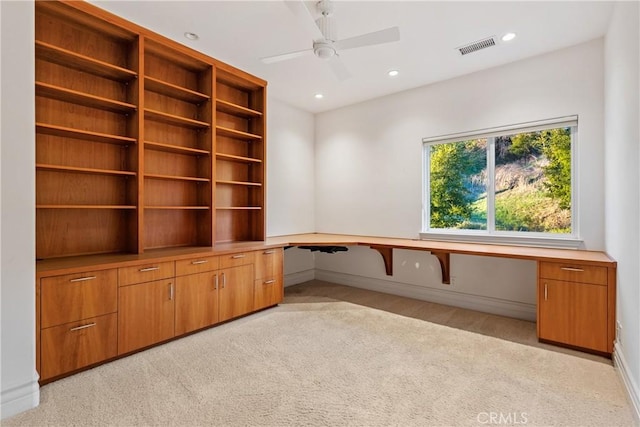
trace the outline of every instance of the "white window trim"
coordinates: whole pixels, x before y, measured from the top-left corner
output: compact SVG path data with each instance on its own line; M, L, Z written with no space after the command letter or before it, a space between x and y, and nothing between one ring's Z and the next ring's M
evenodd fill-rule
M557 118L480 130L439 136L435 137L423 138L423 230L419 235L422 240L436 240L456 242L471 242L492 244L577 249L584 248L584 241L579 237L578 202L579 186L577 165L578 147L577 141L578 131L578 116L567 116ZM493 142L493 137L510 133L532 132L557 127L572 127L571 139L572 221L572 234L560 235L551 233L517 232L510 232L496 231L493 219L494 212L487 212L487 230L432 229L428 228L430 217L430 192L429 171L430 151L429 147L435 144L454 142L471 139L488 138ZM494 146L492 142L488 151L487 166L490 170L495 164ZM494 188L494 179L491 175L487 184L489 188Z

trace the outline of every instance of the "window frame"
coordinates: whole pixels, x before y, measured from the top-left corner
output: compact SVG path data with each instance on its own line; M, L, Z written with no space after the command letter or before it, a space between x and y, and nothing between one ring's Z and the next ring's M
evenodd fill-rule
M422 203L422 230L420 234L420 239L465 242L487 243L560 248L571 248L576 249L584 246L580 237L578 199L579 190L578 171L578 115L517 124L433 137L426 137L422 139L423 146L422 155L423 186ZM563 234L536 232L502 231L495 228L495 137L558 128L567 127L571 128L571 233ZM487 137L487 189L492 191L487 191L487 230L430 228L431 191L430 182L430 152L433 145L456 142Z

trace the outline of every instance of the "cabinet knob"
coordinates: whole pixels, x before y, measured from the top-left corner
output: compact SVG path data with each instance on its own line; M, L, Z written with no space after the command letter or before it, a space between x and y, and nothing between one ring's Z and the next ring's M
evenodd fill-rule
M263 252L264 255L268 255L276 253L275 252L275 250L267 250Z
M169 283L169 299L172 300L173 300L174 296L174 290L173 283Z
M208 260L200 260L196 261L192 261L191 264L193 265L197 265L204 264L208 262Z
M214 276L214 290L217 290L218 288L218 276L216 273Z
M139 272L145 272L156 271L160 269L161 268L156 266L154 267L150 267L139 269Z
M226 286L226 277L225 273L222 273L222 288L225 288Z
M584 269L571 267L561 267L561 270L576 272L584 272Z
M264 281L263 284L266 285L275 283L276 281L275 279L271 279L271 280Z
M233 259L238 259L245 258L246 256L246 254L237 254L230 257Z
M544 300L547 301L548 297L548 286L546 282L544 285Z

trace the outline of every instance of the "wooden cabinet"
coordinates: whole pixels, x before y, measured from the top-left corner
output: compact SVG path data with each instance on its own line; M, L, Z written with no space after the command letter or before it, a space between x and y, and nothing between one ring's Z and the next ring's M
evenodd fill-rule
M214 143L212 90L214 86L213 66L182 51L175 50L151 39L145 39L144 56L144 180L144 249L177 246L211 246L213 221L212 212L213 188L212 176L213 168L212 152Z
M40 374L41 380L46 380L88 366L110 359L117 355L117 313L87 319L44 329L41 333L41 350L42 354Z
M119 288L118 327L118 354L120 355L164 341L174 337L175 289L174 278L125 286Z
M176 278L176 304L175 329L176 335L180 335L213 325L219 321L219 303L218 292L220 281L220 273L216 271L203 272L205 273L192 274Z
M262 251L256 252L256 278L254 282L254 310L257 310L275 305L281 302L284 296L283 281L283 248L275 248Z
M37 352L40 360L39 367L41 378L45 380L95 364L116 356L117 352L117 270L109 269L42 278L37 294L39 298L38 329L40 340Z
M39 259L108 253L142 253L153 249L190 246L209 247L221 242L260 241L265 239L264 188L266 82L97 8L85 2L40 1L35 3L36 15L35 31L36 177L36 255Z
M234 317L252 312L254 303L254 253L246 247L265 239L265 187L266 85L265 81L82 1L37 1L35 7L36 252L38 274L37 290L37 365L43 381ZM227 247L238 244L238 250L227 250L219 257L214 248L224 242ZM184 259L184 249L202 248L196 259ZM59 267L39 269L42 263L55 265Z
M220 277L219 300L219 319L221 322L244 315L253 311L253 292L254 288L253 284L254 280L253 264L249 264L236 267L227 268L219 271Z
M132 31L106 24L93 16L57 2L36 2L35 46L36 164L36 257L43 258L98 253L137 251L137 156L136 141L138 137L137 119L138 113L138 36Z
M538 294L538 335L539 339L605 353L611 353L613 338L612 331L609 325L613 322L612 303L609 299L612 291L609 286L616 286L608 283L608 269L604 267L586 265L539 262Z
M245 80L239 79L231 73L219 69L216 81L216 195L216 242L224 242L250 240L263 240L265 233L264 195L265 191L265 110L266 88Z

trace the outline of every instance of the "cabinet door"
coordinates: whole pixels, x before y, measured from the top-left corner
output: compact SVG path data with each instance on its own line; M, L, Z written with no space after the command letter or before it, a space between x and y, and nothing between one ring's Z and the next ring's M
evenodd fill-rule
M108 270L96 271L45 278L41 279L41 327L46 328L71 322L115 312L117 311L117 270L112 269Z
M219 309L219 320L223 321L243 315L253 311L254 269L253 264L220 270Z
M283 248L274 248L261 251L257 251L255 254L256 276L256 280L261 279L272 279L280 277L282 275L283 267Z
M254 283L254 310L258 310L275 305L281 302L283 298L283 284L280 276L272 279L257 279Z
M218 321L218 297L219 273L215 271L179 277L176 280L176 319L175 334L179 335L212 325Z
M117 316L115 313L44 329L41 333L42 358L41 365L41 379L45 380L115 357L117 352Z
M174 334L174 280L169 279L121 287L119 291L118 331L118 354L123 354L138 349L172 338Z
M605 352L607 351L607 286L544 279L540 279L538 289L538 306L539 338L542 339Z

